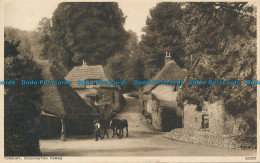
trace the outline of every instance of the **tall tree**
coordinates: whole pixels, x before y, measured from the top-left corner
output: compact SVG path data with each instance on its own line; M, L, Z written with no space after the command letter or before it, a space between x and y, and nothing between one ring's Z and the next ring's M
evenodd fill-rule
M77 3L66 2L58 5L58 7L55 11L52 18L51 36L54 43L61 47L64 51L61 55L68 59L68 65L65 65L68 67L76 65L81 64L82 59L86 59L88 64L100 64L104 65L109 57L113 56L114 54L123 49L126 42L128 38L128 34L123 27L125 20L123 13L119 8L117 3L91 3Z
M189 86L182 92L185 98L181 100L188 100L190 102L198 100L211 101L223 99L227 107L227 111L234 115L240 114L246 111L247 109L256 105L256 88L245 84L245 80L256 80L256 18L254 15L254 8L251 6L247 6L246 3L187 3L185 6L185 13L183 17L184 22L180 23L183 35L187 38L185 48L186 53L191 55L196 54L200 55L202 59L191 78L195 80L239 80L243 83L239 86L230 85L220 86ZM197 94L192 97L193 93Z
M133 81L136 80L143 80L144 78L144 72L143 59L140 54L138 43L138 39L137 34L130 30L128 31L127 31L130 37L125 45L124 49L119 53L109 58L106 64L105 68L107 72L113 79L114 80L124 80L128 81L128 85L126 86L122 86L123 90L123 91L128 92L133 90L137 88L137 87L133 85Z
M156 7L151 9L148 17L146 21L146 25L143 30L146 33L142 37L140 44L142 50L143 56L145 59L145 65L146 69L145 76L148 80L149 79L154 76L156 72L162 68L164 64L165 50L172 50L172 56L179 59L180 56L184 55L182 50L180 49L182 44L181 39L181 33L177 27L178 23L182 18L183 11L181 7L183 3L176 3L164 2L162 3L158 3ZM183 63L179 62L177 63L183 66Z
M17 45L17 50L19 50L21 52L20 55L26 55L31 57L32 55L33 57L32 47L32 43L31 36L33 32L29 31L25 31L18 29L10 27L5 27L4 29L5 41L7 41L10 43L14 42L14 40L17 40L19 45L18 47ZM23 41L18 41L18 40L22 40Z
M136 33L131 30L128 30L129 38L126 43L125 46L124 50L123 48L123 53L130 56L133 56L138 54L138 48L139 50L138 43L138 37Z
M8 82L16 82L12 85L5 85L4 112L4 150L5 156L25 156L40 155L39 144L39 138L36 129L36 118L39 114L39 108L37 104L41 104L41 91L39 85L22 85L21 80L41 80L41 71L33 60L26 55L20 56L19 52L17 49L19 45L17 43L11 42L11 43L6 40L5 43L5 53L4 70L5 74L4 79Z

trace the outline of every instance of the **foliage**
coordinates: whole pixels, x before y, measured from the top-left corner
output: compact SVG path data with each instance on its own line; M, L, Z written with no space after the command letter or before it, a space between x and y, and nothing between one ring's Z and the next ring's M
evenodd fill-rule
M122 53L126 54L127 55L133 56L138 54L139 47L138 46L138 37L136 33L131 30L126 31L128 32L129 37L125 45L125 47L122 51Z
M194 14L189 15L189 20L195 17L197 21L203 22L196 26L194 24L192 28L197 28L197 31L189 33L190 37L194 35L194 40L191 39L191 42L197 42L199 48L194 50L197 51L205 55L200 55L202 59L192 75L190 79L193 80L215 80L232 81L237 80L241 82L241 85L224 85L188 86L184 88L180 94L180 101L184 101L187 100L190 104L194 101L208 101L213 102L217 100L223 100L226 107L226 111L235 116L243 113L250 108L256 108L256 87L246 85L245 80L256 80L256 33L255 29L256 21L255 17L248 12L248 6L244 3L204 3L200 6L196 3L192 3L187 6L187 10L194 12L199 13L199 17ZM204 21L206 25L206 19L207 21L207 27L200 26ZM192 49L193 45L189 44L186 49ZM186 52L192 54L191 50ZM198 51L201 47L203 50Z
M40 53L41 58L50 60L60 67L61 71L65 74L74 66L82 64L82 59L86 60L88 65L99 64L105 66L105 70L113 80L132 80L135 78L142 79L143 72L142 67L142 61L138 61L139 56L137 35L132 31L126 31L123 27L126 18L123 14L117 3L61 3L55 11L51 19L44 18L39 22L38 31L40 35L38 42L42 46L41 55ZM136 88L130 83L129 85L123 88L123 90L132 90Z
M219 80L228 81L239 80L242 84L238 86L231 85L227 86L215 85L193 85L186 84L179 93L178 98L179 105L186 102L200 105L204 101L208 101L213 102L217 100L224 100L228 112L233 115L241 114L252 107L256 107L256 87L246 85L244 80L256 80L256 11L255 7L249 5L245 2L226 3L222 2L214 3L209 2L193 3L168 3L160 3L154 8L150 10L150 15L147 20L146 25L144 29L145 33L140 44L145 60L145 74L146 78L153 76L163 65L164 51L168 49L172 51L172 57L182 68L191 69L191 58L193 62L199 55L201 59L188 80L204 81L211 80Z
M142 50L142 54L145 58L146 69L145 74L146 78L149 79L154 76L154 74L164 66L164 54L166 50L172 51L171 55L179 66L189 69L191 66L190 62L192 58L193 61L202 53L213 54L218 54L222 53L227 42L227 35L245 34L252 36L256 35L256 26L254 26L255 21L253 16L255 12L254 8L250 6L246 6L246 3L178 3L164 2L162 3L158 3L156 7L150 10L150 14L147 19L145 28L142 30L146 33L142 37L142 41L139 43Z
M69 69L76 65L81 65L82 59L86 59L88 64L98 64L105 65L107 59L124 48L124 46L128 38L128 34L123 27L125 20L125 18L117 3L70 3L65 2L59 4L52 17L51 20L45 18L40 21L38 30L41 34L41 38L39 41L43 46L42 56L58 63L61 63L65 69Z
M128 92L134 90L138 88L137 86L133 85L133 81L136 80L143 80L143 74L144 68L142 60L140 57L136 56L131 57L124 55L117 54L109 59L105 67L106 73L108 73L111 78L116 81L121 81L123 80L128 81L128 85L123 85L122 88L124 92Z
M137 35L132 30L128 31L130 37L129 38L126 44L124 49L119 53L109 58L107 61L105 68L106 71L113 80L117 80L119 81L123 80L128 81L128 85L124 86L122 86L122 88L124 92L128 92L134 90L138 88L138 86L135 86L133 83L134 80L143 80L144 78L144 68L143 59L139 53L139 48L137 42Z
M15 57L19 54L19 50L16 48L19 46L20 42L21 41L19 41L14 44L14 41L11 42L11 43L7 41L5 41L4 44L5 47L4 52L4 58L8 57L9 56Z
M39 85L33 85L27 86L21 84L21 80L40 80L41 78L40 74L41 72L33 60L27 56L20 56L19 51L15 48L19 47L16 44L5 41L5 62L4 69L5 75L4 77L5 81L15 81L15 85L5 85L4 112L4 125L5 129L4 136L5 152L5 156L25 156L38 155L40 154L39 147L39 139L36 130L36 118L39 114L39 109L36 105L41 102L41 93Z
M40 51L39 44L38 46L36 39L37 41L38 36L37 32L29 31L25 31L18 29L10 27L4 27L4 39L10 43L14 42L14 40L21 40L23 41L18 41L14 44L17 44L17 49L20 53L20 55L26 55L30 57L34 57L36 58L38 57L39 49ZM5 48L8 49L10 48ZM7 44L6 46L8 46Z
M180 31L174 27L178 24L174 24L182 19L182 14L181 3L172 3L164 2L162 3L158 3L156 7L150 10L150 14L146 21L146 27L142 30L146 33L142 37L142 39L139 45L142 50L141 54L144 58L145 62L145 78L148 79L152 78L156 73L159 69L160 70L164 65L165 50L171 50L173 55L183 55L183 50L182 52L180 48L181 40L180 42L181 35ZM178 53L175 52L178 51Z

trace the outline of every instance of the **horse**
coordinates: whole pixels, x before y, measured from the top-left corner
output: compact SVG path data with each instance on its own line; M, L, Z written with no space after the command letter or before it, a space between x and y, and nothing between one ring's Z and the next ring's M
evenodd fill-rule
M118 136L119 135L117 131L118 129L116 127L117 125L116 124L120 122L120 119L112 119L110 122L110 127L113 131L112 139L113 138L115 134L116 135Z
M104 139L105 133L107 136L107 138L109 138L107 130L108 129L110 128L109 121L107 120L99 119L94 121L95 131L95 137L96 137L95 141L98 141L98 137L101 137L99 138ZM100 133L101 131L105 131L103 132L103 136L102 137Z
M107 130L110 128L110 124L109 120L106 120L100 119L100 124L103 131L104 131L103 138L104 140L104 136L106 133L108 139L109 137Z
M118 137L121 138L123 137L123 129L126 128L126 137L130 136L128 134L128 123L126 119L121 119L123 120L118 119L114 119L110 121L110 123L111 121L110 126L113 131L113 136L111 137L114 137L114 135L120 136ZM117 130L119 130L119 133L117 133Z

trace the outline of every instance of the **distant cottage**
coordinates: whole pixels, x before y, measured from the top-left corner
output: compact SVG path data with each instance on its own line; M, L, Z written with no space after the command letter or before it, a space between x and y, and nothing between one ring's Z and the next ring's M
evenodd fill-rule
M121 92L121 88L114 85L95 85L95 80L96 81L98 80L101 81L111 81L111 80L106 74L104 70L102 65L87 65L86 61L84 59L83 62L82 66L75 66L68 74L65 78L67 80L72 82L71 87L84 99L86 103L92 106L98 106L98 111L100 114L101 118L108 119L112 117L110 116L113 116L111 112L119 112L123 107L125 103L125 100ZM93 82L94 84L94 85L78 84L78 80L88 82L86 81Z
M171 129L178 128L182 127L182 111L177 105L177 97L178 91L181 85L155 85L157 84L151 85L152 84L144 86L142 95L141 100L141 104L142 114L149 118L150 116L150 123L157 129L161 131L170 131ZM171 57L170 52L166 52L165 61L165 66L156 75L152 80L161 81L179 81L179 80L183 81L187 75L187 71L179 67Z

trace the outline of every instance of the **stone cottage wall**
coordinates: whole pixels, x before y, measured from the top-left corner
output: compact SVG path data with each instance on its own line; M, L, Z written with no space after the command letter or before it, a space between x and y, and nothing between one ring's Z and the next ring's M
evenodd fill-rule
M219 101L212 104L207 103L205 104L205 108L207 108L209 112L210 118L210 123L209 125L211 133L215 134L216 133L222 133L236 135L240 135L244 134L245 131L241 129L240 130L241 126L246 126L246 124L242 117L241 116L235 117L234 117L226 112L224 106L223 102Z
M209 129L210 133L215 134L220 134L222 133L234 135L239 135L243 134L247 131L242 129L241 130L241 126L246 126L246 123L241 116L239 117L234 117L226 113L224 106L222 101L218 101L212 104L205 102L202 111L196 111L196 105L192 105L186 104L184 107L184 128L190 129L195 131L201 129L202 117L203 114L207 114L209 119Z
M162 131L169 131L173 129L173 128L180 127L182 123L182 119L176 115L176 110L173 108L171 108L161 105L159 101L154 101L156 100L152 101L152 114L151 112L152 118L152 124L155 129Z
M196 111L196 107L198 106L194 105L186 104L184 107L184 128L195 130L199 130L201 127L202 120L202 116L203 114L207 114L207 112L200 112Z
M152 120L152 124L155 129L162 131L164 127L163 125L164 111L163 107L158 106L158 104L154 101L153 101L151 110Z
M111 107L113 111L118 112L119 112L123 109L124 103L125 105L124 98L120 96L122 96L122 95L118 89L99 89L97 93L99 99L98 104L102 104L103 105L107 104Z
M112 103L111 103L113 107L113 111L114 111L118 112L122 110L121 106L120 105L120 97L119 90L115 89L114 91L113 89L112 99Z
M209 119L209 126L210 132L214 134L221 133L225 133L225 127L224 120L225 112L223 104L221 101L219 101L212 104L206 103L205 103L203 108L207 110L208 111Z
M164 105L158 100L151 96L150 95L150 99L143 100L143 112L142 112L145 118L151 123L154 128L160 131L169 131L173 129L174 128L181 128L182 126L182 117L176 115L176 111L175 107L177 106L169 107L167 107Z
M112 104L114 99L114 90L112 89L98 89L97 94L99 101L98 99L98 104Z
M99 118L108 120L116 116L116 114L120 112L123 108L125 104L125 100L122 95L118 89L102 88L98 89L97 88L96 99L96 103L95 103L97 111L99 114Z
M192 129L193 130L198 131L196 130L201 130L202 118L203 115L208 115L209 123L209 128L208 128L211 133L223 133L225 128L224 123L224 110L223 106L221 102L217 102L213 104L205 103L201 111L196 111L197 105L185 105L184 110L184 128Z

